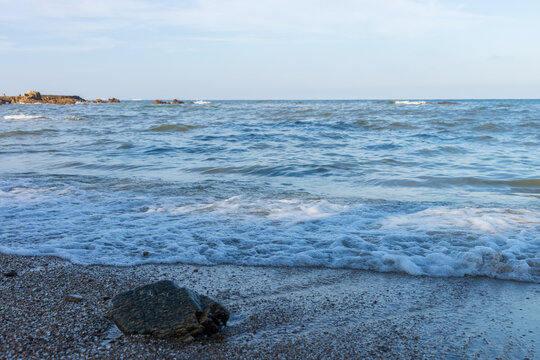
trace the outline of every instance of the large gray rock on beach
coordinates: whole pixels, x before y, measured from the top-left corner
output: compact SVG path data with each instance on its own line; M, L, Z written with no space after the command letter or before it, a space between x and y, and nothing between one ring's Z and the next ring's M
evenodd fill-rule
M181 288L171 281L166 280L139 287L120 294L112 299L112 308L110 314L111 318L124 334L145 334L160 338L167 338L171 337L189 340L199 335L209 335L215 333L225 325L229 318L229 312L220 304L210 298L186 288Z

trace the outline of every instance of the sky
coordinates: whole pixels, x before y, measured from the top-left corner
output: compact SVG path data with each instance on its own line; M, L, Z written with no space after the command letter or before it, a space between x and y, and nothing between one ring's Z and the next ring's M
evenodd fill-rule
M477 0L461 1L439 0L261 0L117 0L0 0L0 93L17 94L33 89L48 94L79 95L87 99L114 97L123 99L385 99L536 98L540 98L540 0Z

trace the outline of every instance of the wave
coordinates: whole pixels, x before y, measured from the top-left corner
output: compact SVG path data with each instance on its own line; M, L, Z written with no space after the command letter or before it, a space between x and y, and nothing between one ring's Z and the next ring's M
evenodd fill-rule
M400 100L393 100L389 102L393 104L401 104L418 105L422 105L429 104L428 102L424 101L418 101Z
M50 168L57 169L73 168L90 170L113 171L120 171L124 170L125 171L134 170L146 167L146 165L132 165L124 163L118 164L105 164L87 163L76 161L67 161L69 162L64 162L53 166Z
M3 118L7 120L20 120L39 119L45 119L50 117L43 115L31 115L17 114L15 115L5 115Z
M354 162L333 162L335 163L321 164L309 164L295 165L297 164L269 166L259 165L234 166L224 167L200 167L191 169L192 171L199 172L203 174L241 174L263 176L268 176L272 177L276 176L293 177L302 177L312 175L324 176L326 174L336 170L350 170L358 167L358 163Z
M525 122L527 123L522 123L517 126L524 128L523 127L537 128L536 129L540 128L540 122Z
M12 131L0 133L0 138L13 137L23 136L30 135L42 135L55 132L57 131L53 129L43 129L41 130L26 131L20 130Z
M154 127L144 130L144 132L185 132L190 130L199 128L203 128L205 126L195 125L173 124L169 124L165 125L162 125Z
M500 132L505 130L500 126L500 125L492 123L486 123L477 126L473 128L473 130L478 131L483 131Z
M380 185L403 186L428 186L439 187L446 186L467 185L490 186L505 186L519 188L532 188L540 190L540 179L527 179L505 180L493 180L470 177L429 177L425 176L418 178L422 180L396 180L377 182ZM454 151L449 152L462 152L459 148Z
M401 122L392 122L394 123L390 123L387 127L391 129L393 128L402 129L416 129L417 127L407 123Z
M161 198L157 204L153 196L129 196L125 190L111 198L111 192L103 202L100 188L90 189L51 187L47 188L5 187L0 191L0 207L17 209L18 217L2 216L3 231L0 235L1 252L62 256L78 263L93 264L134 265L147 262L176 262L206 264L230 264L268 266L318 266L332 268L346 268L440 277L451 276L479 276L540 283L540 241L538 236L540 225L540 212L532 210L501 208L460 208L435 206L422 209L384 204L341 204L322 199L279 198L275 199L261 199L245 196L238 196L222 199L204 199L196 197ZM36 211L43 212L30 223L24 220ZM84 211L79 211L81 198L86 198ZM152 254L151 258L141 256L145 250ZM55 212L43 211L55 204ZM62 213L71 219L67 223Z

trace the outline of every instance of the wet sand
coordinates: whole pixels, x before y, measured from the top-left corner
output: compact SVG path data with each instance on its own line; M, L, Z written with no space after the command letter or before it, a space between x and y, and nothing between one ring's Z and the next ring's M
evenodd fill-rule
M540 284L523 283L482 278L434 278L341 269L247 267L229 265L215 266L185 265L146 265L131 267L97 266L81 266L53 257L25 257L0 254L0 358L112 358L247 359L277 359L436 358L540 359ZM160 279L169 279L217 299L231 311L232 315L227 327L219 334L187 344L173 340L156 340L141 336L124 337L106 317L111 298L119 292ZM64 298L71 294L82 295L83 301L73 303ZM18 274L12 277L4 276L12 269Z

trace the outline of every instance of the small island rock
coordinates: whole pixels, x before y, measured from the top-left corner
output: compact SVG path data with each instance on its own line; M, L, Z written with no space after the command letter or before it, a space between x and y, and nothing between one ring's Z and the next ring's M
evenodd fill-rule
M28 104L46 104L69 105L81 103L88 103L85 99L75 95L43 95L36 91L29 91L23 95L15 96L8 96L4 95L0 96L0 103L9 104L15 104L19 103Z
M118 103L120 102L119 99L113 97L113 98L108 99L108 102L111 103Z
M42 98L40 92L34 91L28 91L25 95L28 99L35 100L42 100Z
M121 331L125 334L142 334L151 335L158 338L178 338L184 340L190 340L199 335L208 335L213 334L226 325L229 318L229 313L222 305L207 297L199 294L189 289L179 287L171 281L164 280L155 283L139 287L120 294L113 298L110 316Z
M185 102L181 101L180 101L176 99L175 99L171 101L171 104L182 104Z

